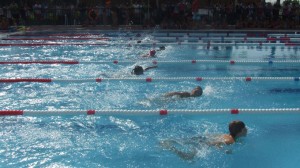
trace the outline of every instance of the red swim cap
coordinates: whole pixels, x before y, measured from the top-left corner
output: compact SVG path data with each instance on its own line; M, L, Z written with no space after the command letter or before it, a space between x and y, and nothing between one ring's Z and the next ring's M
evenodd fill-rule
M153 56L157 53L156 52L155 50L150 50L149 54L151 55L149 56Z

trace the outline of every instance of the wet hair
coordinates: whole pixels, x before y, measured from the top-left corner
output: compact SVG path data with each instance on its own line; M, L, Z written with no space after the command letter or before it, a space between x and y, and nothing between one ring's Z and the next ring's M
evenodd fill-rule
M131 74L138 75L142 75L144 71L144 69L142 67L137 65L138 66L135 66L131 73Z
M159 49L161 50L165 50L165 46L160 46Z
M201 96L203 93L203 91L201 87L200 86L196 86L198 87L194 88L191 94L191 96L196 97Z
M229 124L229 130L230 134L234 139L237 135L237 134L241 132L245 127L245 126L244 122L240 121L236 120L238 121L233 121L230 123Z

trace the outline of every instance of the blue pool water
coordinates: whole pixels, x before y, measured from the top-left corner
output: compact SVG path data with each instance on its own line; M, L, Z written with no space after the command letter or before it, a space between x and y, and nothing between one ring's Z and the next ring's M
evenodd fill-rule
M39 116L9 116L1 117L0 146L0 167L156 167L296 167L300 166L300 141L300 119L298 113L262 113L233 115L222 113L220 114L171 115L164 116L152 115L56 116L45 115ZM0 83L0 106L2 110L61 110L112 109L142 110L171 109L222 109L245 108L253 109L266 108L298 108L300 103L300 87L299 82L292 80L263 80L247 82L243 80L204 80L200 82L195 80L182 80L174 81L162 80L150 82L141 81L115 80L114 81L92 82L12 83ZM148 52L152 47L148 45L138 45L130 47L119 42L126 42L127 37L116 34L110 44L101 46L80 45L21 47L0 47L0 61L23 60L64 60L93 61L108 61L115 60L132 62L115 64L111 63L99 64L88 63L73 65L20 64L16 65L0 65L1 78L40 78L63 79L108 78L131 78L130 70L136 65L151 66L153 59L141 58L140 55ZM158 63L158 68L146 72L142 77L248 77L299 77L299 64L294 63L278 64L257 64L253 63L232 65L228 64L202 63ZM296 61L300 60L298 47L252 47L242 46L210 48L194 45L176 45L166 44L166 50L157 53L156 61L205 60L268 61ZM247 125L249 132L247 137L241 139L235 144L222 149L206 146L197 147L197 157L191 161L185 161L171 152L161 148L159 141L167 139L187 139L197 135L228 133L227 126L231 120L243 120ZM200 98L170 99L163 98L164 93L174 91L188 91L199 85L205 90ZM143 36L143 41L149 41L153 38L150 33ZM232 154L227 154L224 150L231 150ZM21 43L13 40L11 43Z

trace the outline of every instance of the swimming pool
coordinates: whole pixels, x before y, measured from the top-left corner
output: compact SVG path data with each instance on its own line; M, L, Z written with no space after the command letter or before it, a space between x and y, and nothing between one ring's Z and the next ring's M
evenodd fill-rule
M2 167L157 167L295 167L299 165L299 120L299 57L297 43L292 41L298 38L295 33L284 35L270 33L264 37L253 37L249 34L225 33L147 32L79 32L70 33L62 32L35 32L28 35L11 36L1 42L1 79L52 79L46 82L31 80L27 82L1 82L1 109L6 110L22 110L25 116L1 116L1 150L0 155ZM244 120L249 130L249 135L234 145L227 147L234 152L228 155L223 150L206 146L198 148L197 158L192 161L184 161L171 152L160 148L159 141L166 139L183 139L198 135L214 134L227 132L227 125L232 120ZM175 98L167 99L163 97L164 93L174 91L188 91L199 85L205 90L202 97L181 99ZM134 65L152 66L157 64L158 68L145 72L143 76L133 77L130 73ZM162 45L166 46L165 50L157 53L157 57L153 59L139 57L152 49ZM159 115L160 110L166 110L170 115ZM290 36L289 45L281 41ZM239 114L229 114L235 109L239 109ZM90 109L93 115L86 115ZM206 113L200 110L211 110ZM260 42L261 38L268 42Z

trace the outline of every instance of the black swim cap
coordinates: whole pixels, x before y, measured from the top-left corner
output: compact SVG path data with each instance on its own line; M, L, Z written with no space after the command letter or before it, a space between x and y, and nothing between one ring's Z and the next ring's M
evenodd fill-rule
M160 46L159 49L161 50L165 50L165 46Z
M198 97L202 95L203 93L203 89L199 86L197 86L197 87L193 89L192 94L191 96L196 97Z
M132 74L137 75L142 75L144 71L142 67L137 65L137 67L136 65L132 71Z
M229 125L229 131L231 136L236 137L237 134L241 132L244 127L245 129L245 125L244 122L240 121L236 120L238 121L232 121Z

